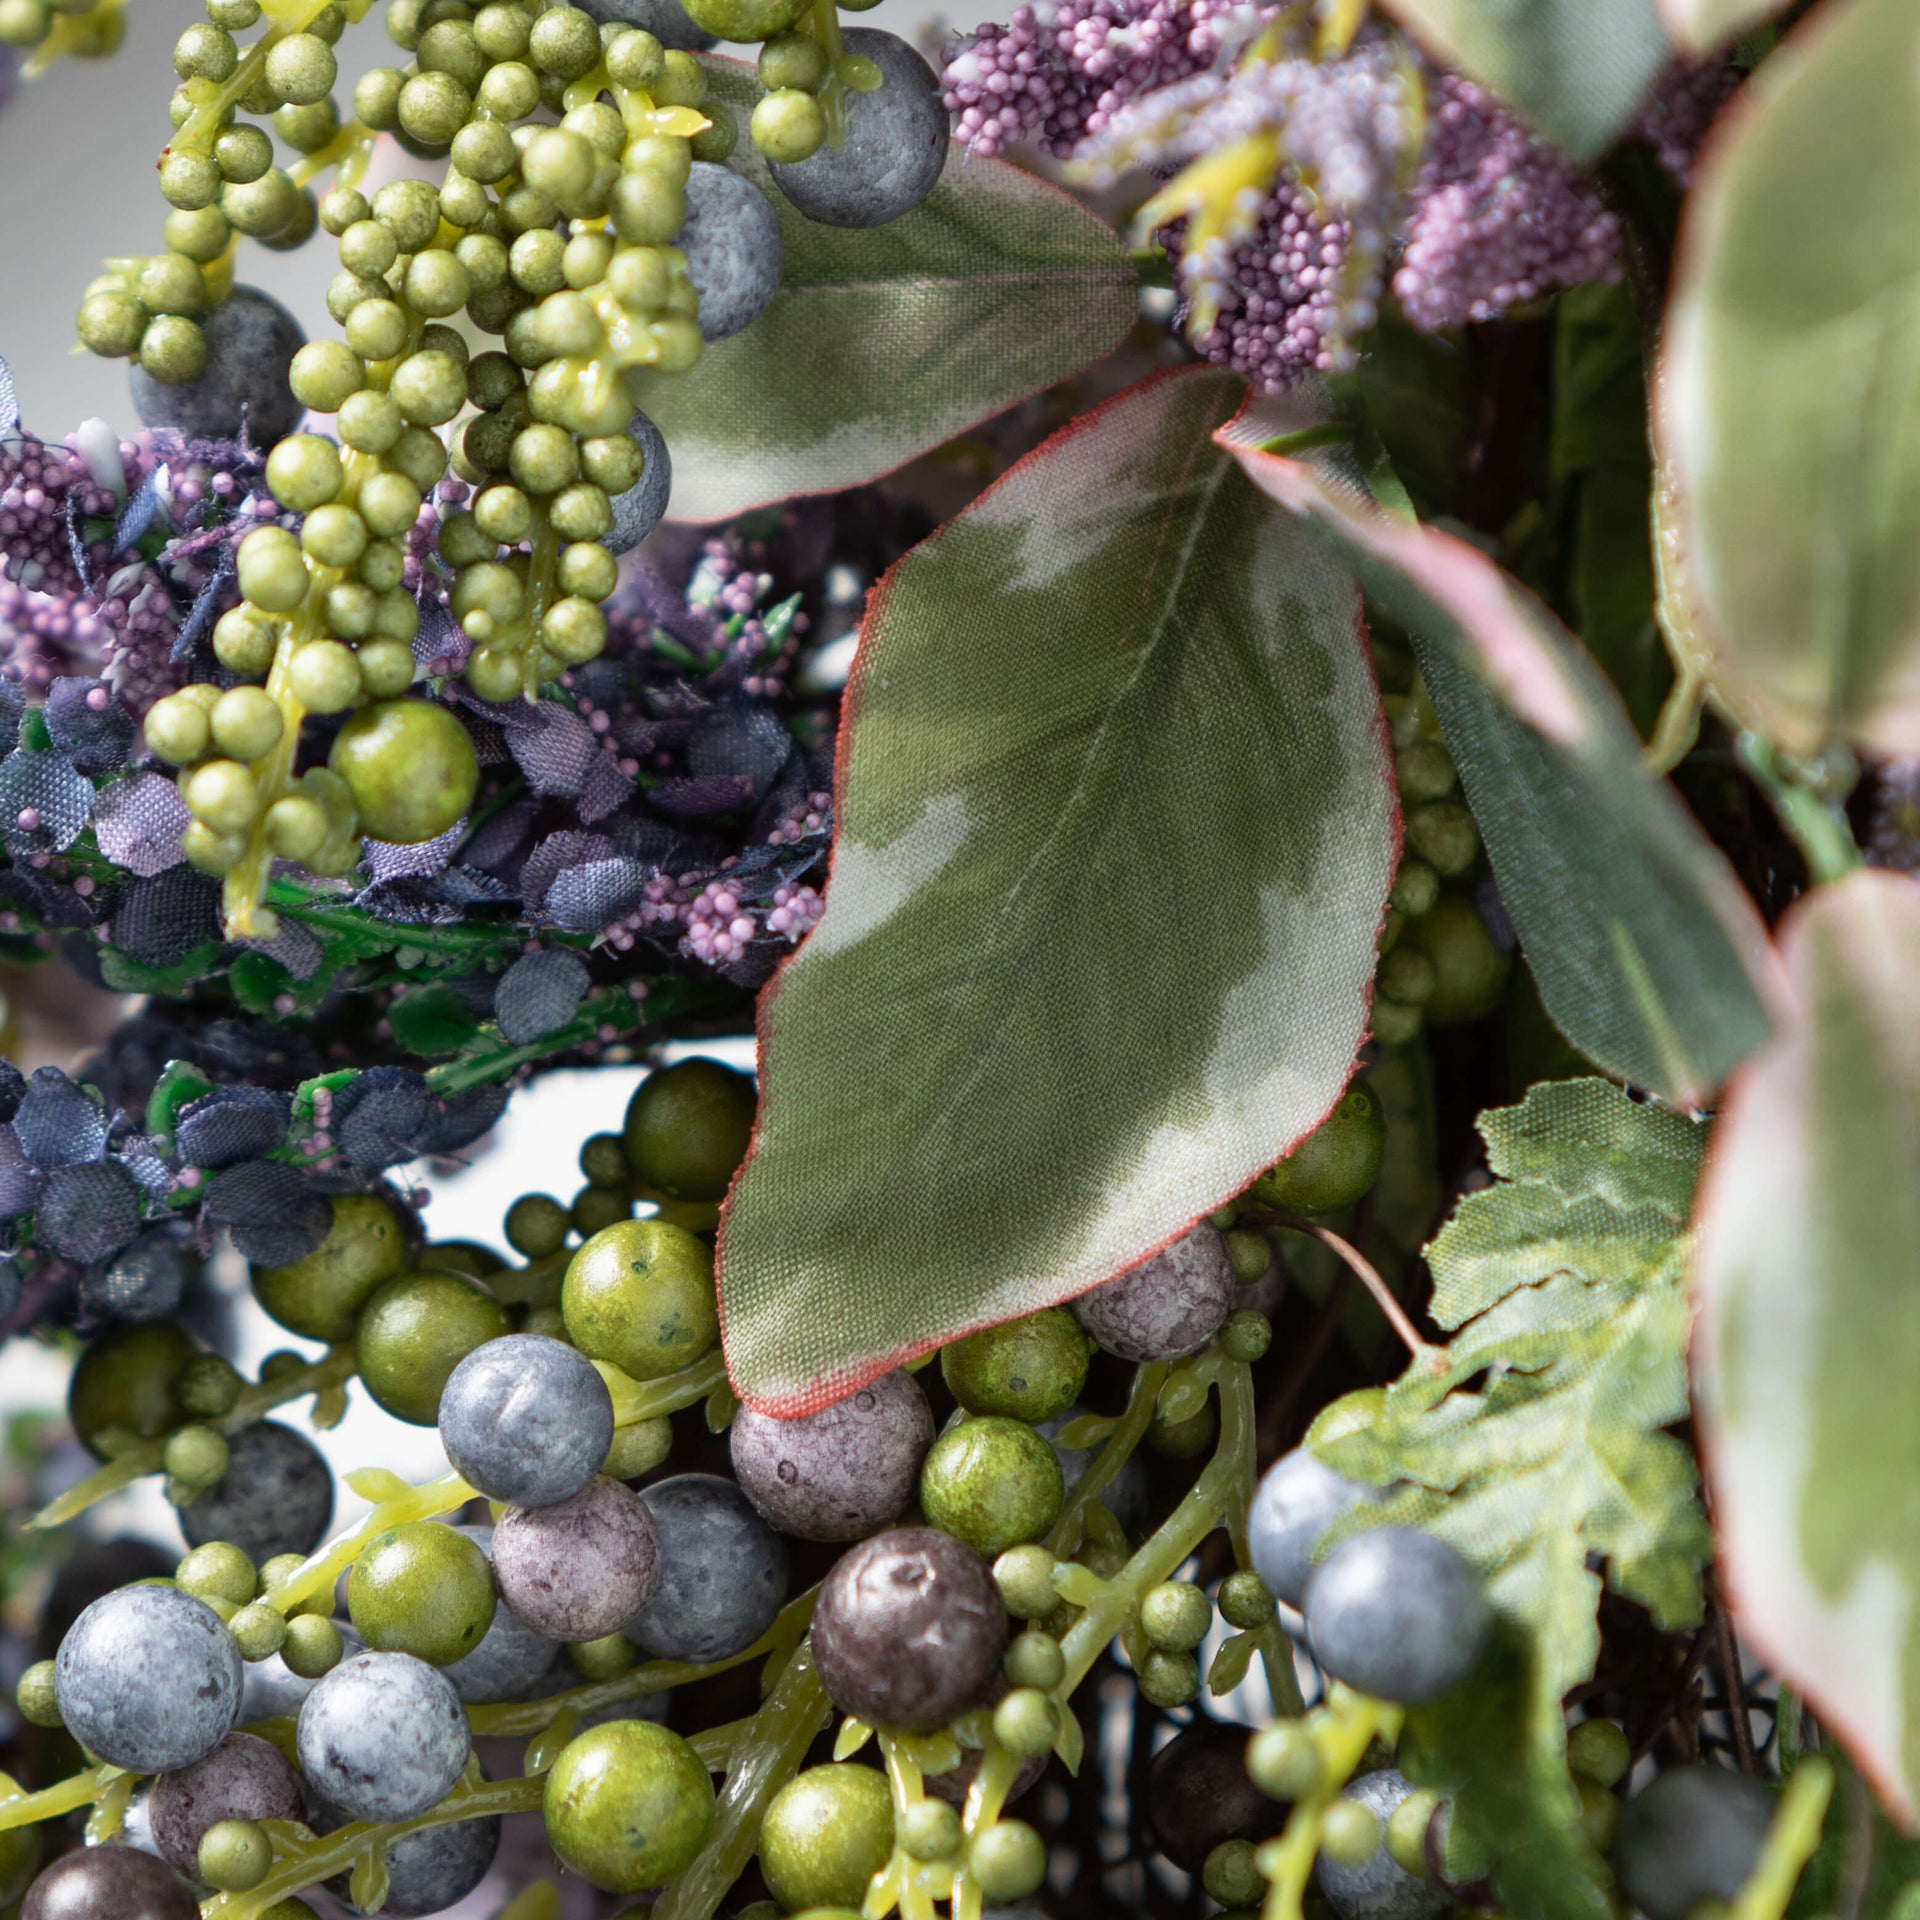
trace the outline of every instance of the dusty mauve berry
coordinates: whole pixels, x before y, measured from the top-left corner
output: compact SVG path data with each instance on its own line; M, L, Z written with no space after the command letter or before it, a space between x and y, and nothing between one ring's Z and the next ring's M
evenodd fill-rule
M1200 1351L1224 1323L1233 1306L1235 1278L1224 1238L1209 1222L1202 1222L1169 1246L1071 1303L1081 1327L1107 1351L1134 1363L1168 1360Z
M1006 1614L986 1562L950 1536L932 1528L893 1528L856 1546L837 1563L822 1585L812 1624L812 1646L822 1682L836 1706L871 1725L914 1732L933 1731L984 1697L996 1680L1007 1641Z
M600 1476L566 1500L533 1509L509 1508L493 1531L492 1557L500 1594L516 1614L536 1632L556 1641L581 1644L619 1630L647 1603L660 1579L658 1534L646 1503L620 1482Z
M275 1747L254 1735L235 1732L197 1762L154 1779L148 1812L154 1841L162 1855L182 1873L197 1875L200 1840L209 1827L225 1820L305 1820L307 1810L298 1774Z
M27 1892L19 1920L198 1920L199 1906L189 1889L165 1863L151 1855L127 1846L110 1845L68 1852L46 1869Z
M796 1419L779 1419L742 1406L732 1425L730 1443L735 1477L768 1522L786 1533L813 1540L844 1542L870 1533L896 1519L914 1495L922 1461L934 1437L933 1417L918 1383L897 1370L878 1378L837 1403Z

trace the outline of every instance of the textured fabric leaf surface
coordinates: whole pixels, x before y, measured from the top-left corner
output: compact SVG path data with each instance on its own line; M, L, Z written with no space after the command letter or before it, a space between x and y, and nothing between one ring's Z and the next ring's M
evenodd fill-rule
M1324 1115L1349 1077L1365 1027L1376 936L1397 848L1384 730L1350 580L1211 443L1243 390L1231 376L1202 368L1145 382L1059 433L892 570L869 608L843 726L835 853L823 921L762 998L760 1133L730 1197L720 1248L727 1363L741 1397L777 1413L816 1406L955 1334L1075 1296L1149 1254L1239 1189Z
M1775 969L1762 924L1732 871L1666 784L1643 766L1639 742L1613 688L1552 614L1467 543L1373 508L1336 449L1288 457L1261 448L1316 425L1319 402L1304 389L1284 400L1251 403L1221 436L1260 485L1317 529L1371 598L1408 632L1499 884L1502 902L1523 944L1547 1011L1565 1036L1597 1065L1683 1105L1699 1101L1764 1038Z
M1656 0L1387 0L1387 8L1434 57L1489 87L1574 160L1595 158L1630 123L1670 55Z
M1920 513L1920 122L1913 75L1920 66L1920 10L1908 0L1862 0L1820 11L1761 68L1690 197L1666 328L1657 425L1665 460L1679 490L1678 533L1713 670L1745 717L1788 746L1811 752L1836 735L1892 754L1920 752L1920 551L1911 534Z
M1467 1197L1429 1248L1435 1322L1458 1333L1449 1346L1415 1360L1369 1420L1310 1434L1323 1458L1351 1475L1403 1489L1355 1521L1418 1523L1446 1539L1484 1574L1499 1624L1493 1649L1473 1684L1411 1715L1402 1757L1411 1774L1452 1793L1463 1834L1489 1851L1505 1909L1519 1920L1597 1920L1609 1910L1606 1872L1579 1829L1577 1797L1565 1765L1563 1695L1594 1672L1601 1578L1588 1559L1604 1560L1609 1585L1646 1606L1667 1629L1698 1623L1701 1570L1711 1546L1687 1450L1661 1430L1687 1414L1685 1263L1689 1212L1705 1129L1593 1078L1536 1084L1521 1105L1480 1116L1496 1185Z
M1658 0L1659 9L1674 46L1683 54L1697 57L1727 46L1741 33L1786 9L1787 0Z
M921 207L883 227L850 231L803 218L778 190L758 152L743 138L729 163L765 192L780 218L786 265L780 292L745 333L709 345L690 373L632 377L634 398L659 426L673 449L674 481L669 513L675 520L709 522L791 496L840 490L874 479L1037 391L1073 375L1117 346L1137 318L1137 275L1111 227L1058 190L1001 161L968 155L951 145L944 177ZM712 90L744 119L761 94L751 68L736 61L704 59Z
M1911 1828L1920 1814L1920 1498L1912 1464L1920 1457L1920 1290L1920 1025L1913 1014L1913 960L1920 947L1920 885L1907 876L1864 870L1808 895L1784 923L1780 940L1797 1003L1769 1046L1733 1084L1718 1129L1697 1219L1695 1388L1723 1561L1742 1634L1840 1736L1896 1817Z

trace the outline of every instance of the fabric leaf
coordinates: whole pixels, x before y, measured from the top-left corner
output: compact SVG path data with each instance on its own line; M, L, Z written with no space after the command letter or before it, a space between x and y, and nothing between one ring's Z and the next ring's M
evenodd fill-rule
M1408 632L1511 918L1554 1024L1593 1062L1682 1106L1700 1100L1764 1038L1775 970L1761 922L1729 866L1664 782L1643 766L1639 742L1611 686L1555 618L1472 545L1373 508L1338 448L1324 446L1290 457L1263 447L1325 422L1325 396L1304 387L1281 400L1251 402L1219 437L1261 487L1316 529L1373 600Z
M1674 46L1687 56L1698 57L1728 45L1739 35L1773 15L1786 10L1787 0L1659 0L1660 11Z
M1429 1249L1435 1321L1458 1332L1447 1348L1415 1360L1368 1422L1316 1447L1339 1470L1401 1490L1354 1521L1417 1523L1447 1540L1484 1574L1498 1625L1494 1647L1473 1685L1409 1716L1408 1771L1454 1794L1462 1838L1490 1855L1503 1902L1517 1920L1595 1920L1608 1911L1605 1870L1579 1831L1577 1796L1565 1765L1563 1695L1594 1672L1600 1580L1589 1557L1605 1558L1607 1580L1670 1629L1698 1622L1701 1570L1711 1546L1687 1450L1661 1430L1687 1415L1685 1263L1689 1206L1705 1130L1592 1078L1536 1084L1521 1105L1481 1116L1496 1185L1467 1197Z
M1695 1381L1727 1582L1742 1634L1840 1737L1898 1819L1911 1829L1920 1815L1920 1504L1911 1463L1920 1455L1920 1407L1912 1388L1920 1357L1920 1185L1920 1028L1913 1006L1913 955L1920 950L1920 885L1906 876L1865 869L1805 897L1784 923L1780 939L1796 1002L1774 1040L1729 1088L1697 1217Z
M673 451L672 518L707 523L798 494L836 491L875 479L1045 387L1070 377L1117 346L1137 318L1137 275L1112 226L1051 186L1006 163L950 150L945 175L922 206L886 226L850 231L809 222L780 193L752 142L742 139L729 163L766 193L780 218L786 260L781 290L748 332L709 345L691 373L632 377L633 397L660 427ZM762 94L750 66L710 56L703 61L712 90L744 119Z
M1920 555L1910 531L1920 512L1920 125L1911 78L1920 60L1920 11L1907 0L1859 0L1822 9L1759 69L1690 196L1665 334L1657 423L1666 467L1678 490L1677 534L1715 680L1745 718L1790 748L1813 752L1837 736L1890 754L1920 752Z
M1573 159L1592 160L1631 122L1670 55L1656 0L1387 0L1388 9L1441 64L1456 68L1490 88Z
M1326 1113L1354 1068L1396 838L1384 734L1351 584L1210 440L1243 391L1231 375L1201 368L1144 382L1060 432L895 567L870 602L843 723L835 809L838 832L823 921L762 997L760 1131L730 1198L720 1248L728 1369L743 1399L779 1414L811 1409L958 1333L1075 1296L1149 1254L1239 1189Z

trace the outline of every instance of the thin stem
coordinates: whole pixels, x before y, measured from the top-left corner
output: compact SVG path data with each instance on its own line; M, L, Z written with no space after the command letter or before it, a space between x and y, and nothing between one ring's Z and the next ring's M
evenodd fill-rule
M1259 1222L1272 1224L1315 1238L1335 1252L1369 1291L1381 1311L1414 1360L1432 1363L1435 1352L1420 1336L1413 1323L1376 1268L1350 1242L1332 1230L1295 1214L1277 1211L1249 1216Z
M1736 756L1741 766L1759 786L1805 860L1812 879L1823 883L1838 879L1863 864L1842 804L1813 790L1786 767L1772 742L1750 730L1736 736Z
M1047 1546L1057 1559L1070 1556L1080 1546L1086 1509L1105 1492L1149 1430L1157 1399L1169 1370L1166 1362L1137 1366L1125 1410L1096 1457L1077 1482L1047 1538Z

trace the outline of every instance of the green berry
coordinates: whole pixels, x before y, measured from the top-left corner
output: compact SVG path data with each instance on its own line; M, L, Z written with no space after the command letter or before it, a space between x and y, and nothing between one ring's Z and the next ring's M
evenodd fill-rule
M145 737L149 750L158 758L172 765L188 765L204 755L210 742L210 730L207 712L202 704L173 695L157 702L149 711L145 723Z
M245 1661L256 1663L278 1653L286 1641L287 1619L273 1606L265 1602L256 1602L241 1607L226 1624Z
M190 812L216 834L235 835L248 833L258 816L260 805L258 784L250 768L234 760L212 760L197 768L180 788Z
M230 33L211 23L196 23L187 27L176 40L173 52L173 68L180 79L202 79L223 83L232 76L240 62L238 49Z
M529 494L544 496L556 493L571 483L578 471L577 450L572 436L559 426L535 421L522 429L514 438L509 463L515 482Z
M128 357L137 350L148 322L147 312L139 300L129 293L108 291L92 295L81 304L76 326L81 341L91 352L106 357Z
M176 1566L174 1580L184 1590L203 1600L223 1599L238 1608L253 1601L258 1591L258 1573L253 1563L240 1548L226 1541L212 1541L190 1551Z
M455 135L466 125L473 109L472 96L451 74L428 71L405 79L394 106L399 129L423 148L446 149Z
M528 52L535 68L569 82L583 77L602 57L599 31L593 16L575 7L561 5L550 8L536 18L529 35Z
M1237 1229L1226 1234L1226 1242L1237 1284L1245 1285L1262 1278L1273 1264L1272 1250L1264 1235L1253 1230Z
M941 1435L927 1454L920 1476L920 1500L929 1521L984 1556L993 1556L1018 1543L1035 1540L1057 1518L1065 1495L1060 1463L1050 1444L1030 1426L1017 1421L989 1416L971 1419Z
M337 1625L323 1614L298 1612L287 1620L287 1632L280 1656L290 1672L302 1678L317 1679L337 1666L344 1653L344 1642Z
M969 1854L968 1867L989 1904L1002 1905L1021 1900L1035 1892L1044 1881L1047 1857L1046 1848L1038 1833L1023 1821L1000 1818L975 1836Z
M157 315L148 322L139 340L138 359L142 370L164 385L183 385L197 378L205 370L207 349L204 332L193 320L177 315Z
M371 1398L386 1411L411 1425L432 1426L437 1422L441 1392L454 1369L476 1348L511 1331L503 1309L485 1287L452 1273L414 1273L383 1283L362 1309L355 1332L356 1366Z
M721 102L710 100L702 103L702 110L708 116L709 125L693 135L688 144L693 159L707 163L723 163L733 152L738 142L738 124L730 107Z
M1021 1544L1005 1550L993 1563L993 1577L1004 1604L1016 1617L1040 1621L1053 1613L1061 1602L1052 1580L1056 1564L1053 1553L1039 1544Z
M1147 1654L1138 1671L1138 1684L1141 1695L1152 1705L1167 1711L1190 1703L1199 1695L1201 1681L1197 1663L1192 1653L1173 1653L1155 1649Z
M614 1679L631 1670L637 1664L638 1652L633 1642L625 1634L617 1632L587 1642L570 1645L567 1650L569 1662L583 1679L592 1682Z
M274 852L282 858L304 861L318 853L329 837L331 826L324 809L314 800L304 795L289 795L274 803L266 813L262 827Z
M329 756L329 768L345 782L366 833L395 844L414 844L437 837L455 824L469 808L478 782L478 764L469 734L450 710L421 699L384 700L353 715L337 736Z
M927 1797L910 1803L899 1817L897 1835L899 1847L913 1859L937 1860L950 1858L958 1852L964 1836L960 1818L955 1809L943 1800Z
M301 194L283 169L270 168L253 180L230 184L222 194L221 211L235 229L251 237L266 239L279 234L298 217Z
M1606 1788L1614 1787L1625 1777L1632 1760L1631 1746L1622 1728L1610 1719L1594 1718L1580 1722L1567 1736L1567 1756L1570 1769L1577 1775Z
M589 1185L578 1193L569 1212L570 1225L585 1241L607 1228L632 1217L632 1203L627 1193Z
M1353 1204L1373 1186L1383 1160L1385 1140L1384 1116L1378 1098L1364 1080L1353 1081L1326 1120L1289 1155L1253 1184L1253 1197L1266 1204L1309 1212L1334 1212Z
M758 55L758 77L763 88L770 92L794 89L814 94L825 84L831 68L824 47L810 35L798 32L786 32L768 39Z
M180 1371L174 1380L174 1394L180 1409L186 1414L202 1419L218 1419L231 1412L243 1389L244 1381L230 1361L219 1354L196 1354Z
M71 1377L68 1393L68 1420L78 1438L97 1457L107 1457L100 1440L115 1430L142 1440L157 1439L180 1422L180 1412L172 1382L197 1351L188 1333L172 1322L158 1321L114 1327L94 1339L82 1354Z
M1217 1337L1221 1350L1229 1359L1250 1365L1263 1357L1271 1344L1272 1326L1266 1316L1253 1309L1240 1309L1231 1314Z
M303 1337L333 1343L349 1338L364 1302L380 1285L405 1270L408 1252L400 1222L386 1202L372 1194L342 1194L331 1197L332 1218L327 1238L317 1250L290 1266L253 1269L252 1288L268 1314L280 1325Z
M1053 1307L949 1342L941 1354L942 1375L955 1397L970 1413L1004 1416L1036 1424L1060 1414L1077 1400L1085 1381L1089 1359L1088 1341L1070 1312Z
M1444 892L1431 911L1406 925L1401 943L1425 955L1434 967L1434 986L1423 1008L1428 1023L1441 1027L1467 1023L1495 1010L1504 995L1511 968L1511 957L1494 946L1470 893Z
M673 1441L671 1422L664 1416L655 1416L615 1430L602 1471L614 1479L631 1480L650 1472L664 1461L671 1450Z
M569 1226L568 1212L555 1200L544 1194L525 1195L515 1202L506 1215L504 1230L509 1246L529 1260L546 1258L559 1250L565 1243Z
M1188 1582L1163 1582L1148 1590L1140 1604L1140 1624L1151 1645L1165 1652L1186 1653L1199 1646L1212 1625L1212 1608L1204 1591Z
M532 531L533 517L531 502L517 486L497 485L485 489L475 499L473 512L476 525L491 543L514 545L527 538ZM484 592L490 596L494 588L477 585L469 586L463 575L461 586L473 601L473 606L463 609L456 607L456 614L486 603L479 596ZM498 620L518 618L518 609L511 615L501 614L490 605L486 608ZM501 572L518 588L518 579L503 568ZM487 573L480 578L489 582L496 576Z
M1030 1628L1013 1640L1003 1661L1003 1670L1013 1686L1051 1691L1059 1686L1065 1674L1065 1662L1059 1642L1050 1634Z
M660 1220L623 1220L595 1234L573 1256L565 1273L561 1303L569 1339L590 1357L610 1362L638 1381L661 1378L696 1361L710 1350L720 1335L710 1249L693 1234Z
M267 459L267 481L278 503L292 512L305 513L337 498L344 479L338 448L318 435L299 434L281 441Z
M284 732L284 720L278 705L262 688L245 686L230 689L215 703L210 718L212 738L219 750L237 760L254 761L264 757L278 745Z
M1431 959L1416 949L1403 943L1383 956L1376 974L1377 995L1402 1006L1421 1008L1431 998L1437 983L1437 975Z
M16 1687L15 1700L22 1717L31 1725L49 1730L59 1729L64 1724L56 1699L54 1661L43 1660L26 1667Z
M268 48L264 77L277 95L290 104L309 105L325 99L337 80L337 63L331 48L317 35L309 32L289 35Z
M227 1439L214 1428L197 1424L181 1428L168 1437L164 1453L164 1470L178 1486L189 1491L201 1491L214 1485L226 1474L230 1453Z
M1414 1789L1395 1806L1387 1821L1386 1842L1390 1856L1401 1869L1417 1878L1427 1878L1426 1841L1433 1815L1439 1807L1439 1796L1428 1789Z
M192 318L202 313L206 305L206 284L199 265L184 255L169 252L149 257L141 266L133 281L132 291L148 313L178 315Z
M806 1769L795 1776L769 1803L758 1838L761 1870L776 1899L789 1911L826 1906L859 1906L871 1880L888 1862L895 1840L892 1800L885 1777L874 1769L856 1764L840 1763Z
M1016 1686L1005 1695L993 1711L994 1738L1018 1758L1032 1758L1051 1750L1059 1730L1059 1712L1045 1691L1033 1686Z
M182 210L204 210L213 208L220 197L225 181L217 162L210 155L184 150L169 153L159 166L159 182L162 194L172 208Z
M564 592L592 602L603 601L613 593L618 581L618 564L614 556L596 542L578 542L563 548L557 569L557 581ZM621 1145L617 1136L604 1136L618 1149ZM625 1163L623 1154L621 1178L625 1178Z
M163 225L163 233L170 251L205 266L219 257L229 245L232 237L229 223L217 206L208 205L194 210L176 210L168 215Z
M198 1853L198 1877L206 1884L224 1892L246 1892L259 1885L272 1867L272 1845L263 1827L253 1820L229 1819L214 1822L201 1836Z
M1581 1802L1580 1821L1582 1830L1595 1851L1604 1855L1611 1847L1621 1818L1622 1802L1612 1791L1590 1779L1576 1778L1575 1783Z
M604 1890L630 1894L659 1885L693 1861L705 1842L713 1820L715 1796L707 1768L682 1737L650 1721L616 1721L581 1734L563 1749L546 1777L543 1810L549 1843L564 1864Z
M792 164L811 158L822 146L828 133L824 111L813 93L795 88L788 88L766 93L753 109L749 128L755 145L768 160L778 164Z
M486 1556L474 1542L456 1529L431 1520L399 1525L375 1537L354 1562L347 1589L352 1622L371 1650L408 1653L438 1667L451 1664L477 1647L491 1624L496 1606L493 1574Z
M311 712L325 714L342 711L357 701L362 687L359 666L352 652L335 641L321 640L307 643L294 656L289 667L289 687L296 700Z
M631 91L651 92L664 72L664 47L652 33L637 29L628 29L617 34L607 43L604 55L610 76L618 86Z
M261 180L272 167L272 143L260 128L243 125L228 126L218 136L214 144L213 157L225 181L231 185L247 185Z
M650 168L623 173L612 192L611 217L615 232L622 241L639 246L663 246L671 243L686 219L685 187L661 172Z
M275 131L283 142L297 152L308 155L314 154L325 148L338 132L340 123L338 109L331 97L306 105L287 104L274 114Z
M1207 1854L1202 1873L1203 1887L1210 1898L1228 1908L1256 1907L1264 1897L1267 1884L1255 1865L1255 1847L1246 1839L1229 1839L1218 1844Z
M500 120L472 120L452 136L451 161L461 174L474 181L491 185L505 178L515 170L519 156L507 127Z
M757 1099L752 1079L708 1059L696 1057L650 1074L628 1105L622 1135L628 1160L636 1178L650 1188L680 1201L716 1201L723 1197L750 1143Z
M1243 1631L1257 1629L1275 1618L1275 1601L1255 1572L1243 1569L1230 1574L1222 1581L1218 1594L1218 1604L1221 1615L1228 1625Z
M1452 800L1440 800L1412 808L1406 819L1406 844L1410 851L1445 877L1457 877L1471 868L1479 852L1479 837L1470 812L1463 803Z
M1382 1829L1380 1819L1370 1808L1351 1798L1343 1797L1334 1800L1321 1817L1320 1852L1336 1865L1358 1867L1370 1860L1381 1845Z
M268 613L290 613L304 601L310 582L298 538L283 528L273 526L254 529L241 541L237 558L239 583L242 594L256 609Z

